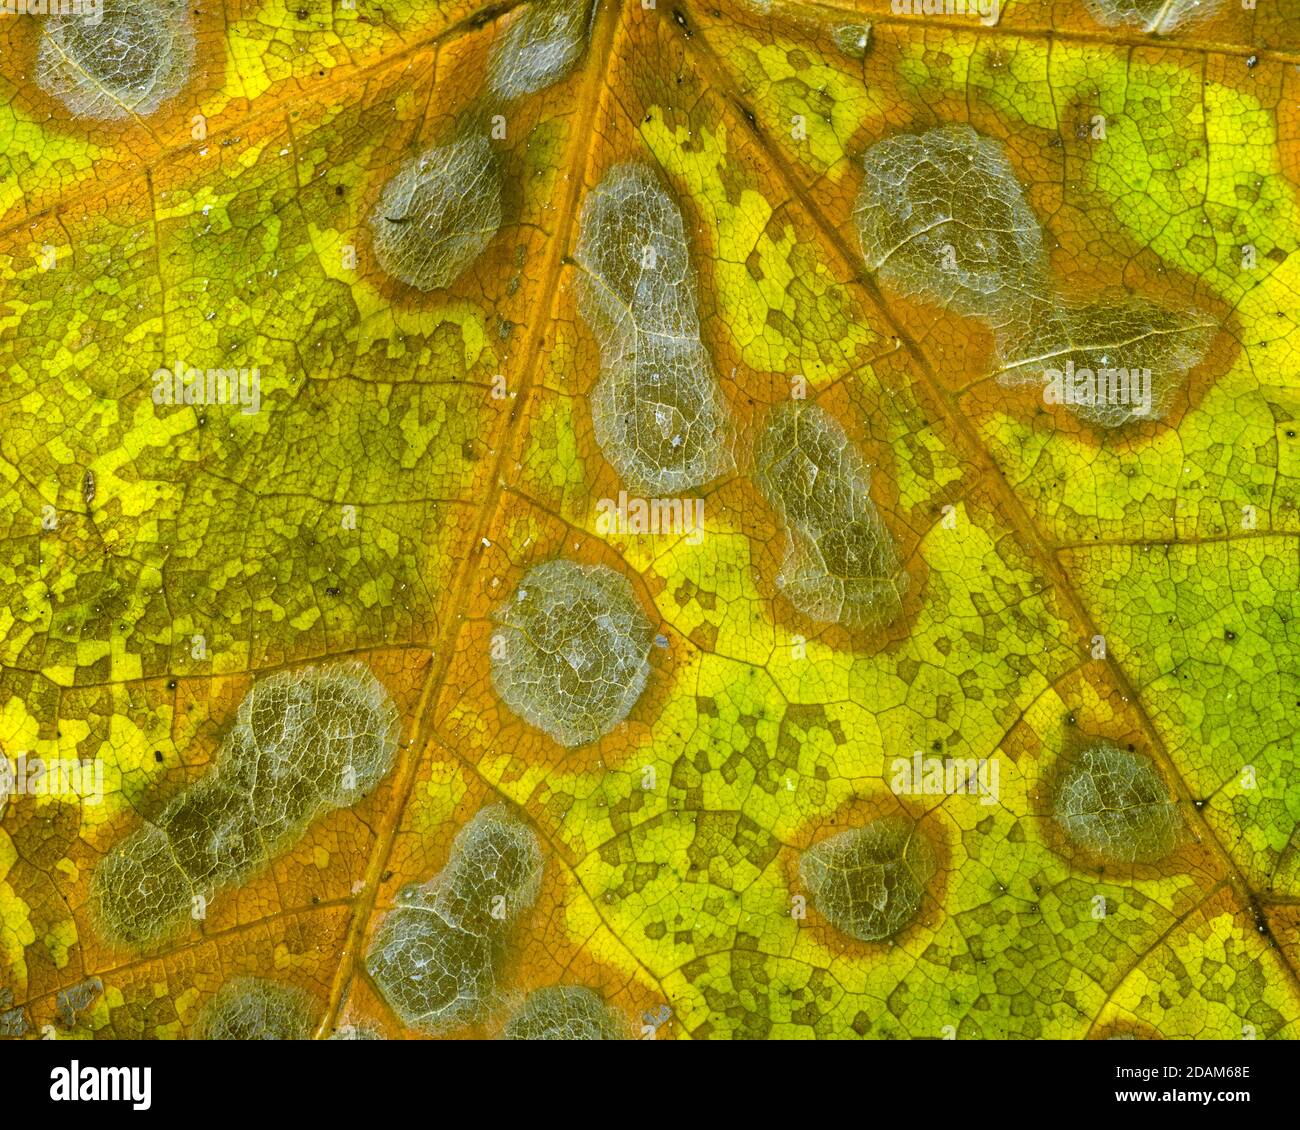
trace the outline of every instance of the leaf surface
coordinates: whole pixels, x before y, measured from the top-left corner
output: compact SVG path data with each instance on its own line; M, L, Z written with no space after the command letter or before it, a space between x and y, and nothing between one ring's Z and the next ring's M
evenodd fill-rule
M550 5L265 3L193 15L193 63L182 90L154 111L108 122L79 117L37 82L42 20L0 21L0 345L7 373L0 440L0 749L101 764L104 798L12 795L0 821L0 1035L177 1038L204 1030L203 1008L225 984L252 975L301 989L313 1031L416 1035L378 988L365 957L404 892L450 870L460 829L498 803L534 830L544 861L539 887L511 924L491 1006L445 1035L495 1036L526 994L558 985L591 988L629 1032L667 1038L1290 1038L1300 1034L1300 785L1295 717L1300 700L1300 253L1300 25L1281 3L1232 6L1159 35L1094 19L1085 4L1007 0L994 27L965 16L894 15L881 4L597 3L576 65L540 90L505 97L494 51ZM1160 348L1113 313L1126 300L1173 312L1207 341L1159 418L1108 429L1007 378L1006 326L917 293L865 260L855 213L873 145L961 123L997 147L1043 240L1019 327L1076 302L1110 348ZM208 892L201 916L153 946L106 938L91 895L99 861L212 772L252 688L277 673L347 660L373 670L402 719L391 771L361 800L325 811L246 879ZM592 417L609 374L667 300L658 292L604 332L582 288L605 285L581 245L585 202L612 168L643 164L680 212L690 275L678 284L728 416L728 461L696 489L704 532L625 533L601 524L601 503L627 491ZM531 568L560 557L623 576L651 631L644 688L598 738L565 744L506 705L493 680L493 637ZM797 388L834 423L818 473L852 477L821 533L870 529L898 602L885 623L812 615L787 580L792 526L817 508L754 469L764 427ZM412 238L386 186L433 148L487 133L499 172L499 224L484 220L472 185L458 198L485 238L446 286L398 277L376 238ZM1129 772L1082 757L1099 740L1143 760L1140 811L1179 829L1157 860L1096 852L1127 825L1060 820L1055 805L1071 772ZM884 883L923 893L904 924L862 941L828 902L822 843L870 824ZM156 369L258 369L260 407L155 403ZM898 794L897 775L916 756L997 765L997 794ZM954 193L957 213L980 217L987 182Z

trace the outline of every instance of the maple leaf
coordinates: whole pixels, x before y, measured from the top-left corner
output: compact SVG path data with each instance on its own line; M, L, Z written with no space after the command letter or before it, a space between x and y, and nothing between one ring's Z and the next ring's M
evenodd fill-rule
M1279 5L1067 2L802 4L544 0L498 5L263 0L237 12L109 0L91 10L0 20L0 346L8 375L0 436L0 752L0 1036L285 1038L1290 1037L1300 1035L1300 854L1295 709L1300 703L1300 324L1300 24Z

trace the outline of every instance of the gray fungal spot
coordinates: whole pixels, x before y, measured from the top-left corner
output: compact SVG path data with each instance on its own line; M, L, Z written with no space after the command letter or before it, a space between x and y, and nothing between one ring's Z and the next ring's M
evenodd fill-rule
M346 1024L340 1026L329 1036L329 1040L358 1040L363 1041L382 1040L386 1038L381 1031L372 1025L364 1024Z
M127 0L104 0L101 21L92 22L79 13L48 16L37 55L36 80L43 91L62 101L76 117L107 121L150 115L183 89L192 71L195 46L188 8L178 0L138 3Z
M921 135L899 135L880 141L869 149L864 157L865 178L853 212L866 262L888 286L905 296L922 298L961 313L1004 322L1030 297L1046 291L1047 263L1040 226L1000 145L964 124L934 128Z
M497 805L480 811L456 836L446 868L426 884L404 888L397 906L383 918L367 955L366 968L386 1001L404 1023L440 1035L481 1019L493 1004L498 979L514 924L535 902L543 870L541 849L534 832Z
M312 820L327 811L353 804L376 786L391 766L398 738L398 712L387 691L363 663L349 662L326 667L281 672L255 684L239 707L235 723L219 750L214 769L171 801L157 818L113 847L93 873L90 896L101 932L112 941L137 947L152 944L174 931L191 913L194 898L243 881L300 838Z
M1085 5L1093 19L1107 27L1126 25L1135 27L1147 34L1163 35L1215 14L1222 6L1224 0L1084 0Z
M498 97L510 99L535 93L559 81L570 73L585 49L591 17L591 5L581 0L531 0L513 13L503 35L494 44L489 66L489 90Z
M626 577L603 565L584 566L561 558L532 567L495 614L492 679L495 690L514 713L567 747L598 740L626 718L642 693L649 674L648 653L654 633Z
M195 1038L205 1040L307 1040L311 1037L314 1015L319 1010L309 994L293 986L260 978L239 977L224 984L202 1010L196 1025Z
M1024 316L998 330L999 382L1006 385L1042 382L1047 403L1062 404L1081 418L1100 428L1117 428L1133 422L1164 418L1175 393L1205 354L1217 327L1212 317L1199 311L1183 313L1139 298L1125 297L1114 300L1074 304L1061 298L1035 301L1025 308Z
M595 992L585 987L553 986L534 991L511 1017L501 1034L504 1040L620 1040L629 1038L626 1021L607 1007Z
M838 26L832 30L832 40L838 50L848 57L858 59L864 58L869 47L872 29L872 24L848 24Z
M592 423L600 449L629 488L656 496L674 496L712 481L731 467L729 412L715 377L711 358L702 343L697 310L696 277L690 261L681 211L651 169L640 163L612 167L583 203L575 258L584 271L579 278L579 309L601 347L601 374L592 396Z
M469 129L453 141L433 147L406 162L385 187L370 222L376 257L384 271L421 292L449 287L487 247L502 224L502 171L500 159L485 133Z
M879 818L859 828L850 829L810 847L800 859L800 877L818 911L838 930L861 941L876 942L892 938L914 920L920 910L927 885L938 870L933 847L917 824L901 816Z
M12 990L7 987L0 987L0 1037L18 1038L24 1035L30 1027L24 1009L20 1007L12 1007L14 999Z
M62 1023L67 1027L74 1026L79 1016L91 1007L103 992L103 981L97 977L93 977L58 992L56 1000L56 1009Z
M881 627L899 616L909 579L902 567L891 536L870 496L870 470L833 416L814 404L793 400L773 409L755 451L756 482L787 528L785 555L777 581L780 590L800 612L819 622L836 622L852 629Z
M1082 751L1064 770L1058 785L1052 815L1070 843L1101 860L1118 863L1151 863L1168 856L1177 846L1184 823L1159 772L1150 758L1102 741Z

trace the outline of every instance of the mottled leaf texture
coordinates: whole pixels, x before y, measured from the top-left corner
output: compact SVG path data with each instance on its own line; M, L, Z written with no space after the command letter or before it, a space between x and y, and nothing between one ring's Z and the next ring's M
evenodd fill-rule
M526 0L253 0L231 4L72 0L0 14L0 1037L161 1039L1296 1038L1300 1025L1300 14L1292 0Z

